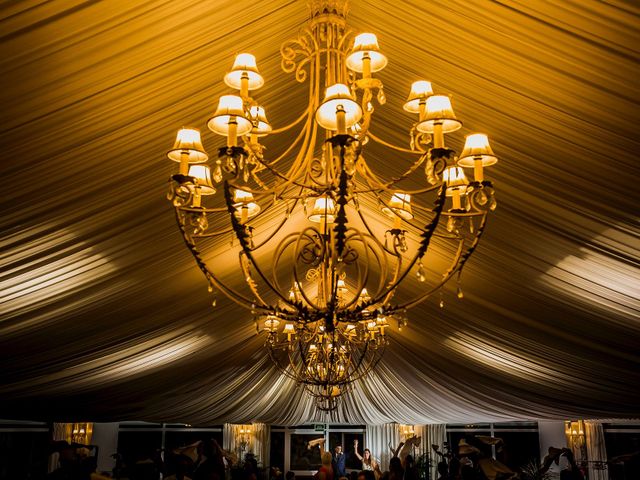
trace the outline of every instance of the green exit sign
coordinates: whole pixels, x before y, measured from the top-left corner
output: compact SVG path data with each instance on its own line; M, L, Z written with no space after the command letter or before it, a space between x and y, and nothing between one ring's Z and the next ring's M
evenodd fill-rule
M325 428L325 424L314 424L314 431L320 432L324 432Z

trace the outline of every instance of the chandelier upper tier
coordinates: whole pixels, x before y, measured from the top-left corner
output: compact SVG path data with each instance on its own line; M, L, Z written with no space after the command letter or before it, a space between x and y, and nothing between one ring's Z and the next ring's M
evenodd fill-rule
M493 184L484 178L484 168L498 162L484 133L469 134L459 156L445 144L445 136L463 127L453 110L449 96L434 93L430 81L415 80L402 108L414 117L413 125L407 118L408 146L396 146L375 136L370 129L376 104L384 104L383 83L374 75L388 64L374 33L354 34L346 25L347 1L311 1L311 19L296 39L281 45L282 69L310 87L307 104L298 106L303 113L288 126L274 130L267 120L266 109L254 95L266 84L252 54L240 53L223 80L231 91L220 97L216 111L207 122L208 129L227 139L210 165L198 129L181 128L168 157L179 164L179 173L173 176L169 194L184 241L208 281L210 292L219 291L251 312L259 332L265 332L268 353L279 368L306 388L323 411L335 408L337 399L358 379L371 372L382 356L391 326L400 328L407 323L406 310L419 304L459 274L481 238L488 213L495 208ZM230 234L241 267L225 281L215 267L226 262ZM368 142L372 152L371 160L364 153ZM268 156L264 144L278 154Z

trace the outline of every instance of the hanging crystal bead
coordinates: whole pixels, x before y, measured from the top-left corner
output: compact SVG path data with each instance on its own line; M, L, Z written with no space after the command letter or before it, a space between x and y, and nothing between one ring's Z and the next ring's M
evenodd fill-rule
M447 222L447 227L446 227L448 232L453 232L455 228L455 223L454 218L453 216L449 216Z
M418 267L417 273L416 274L418 281L422 283L426 281L426 274L422 263L420 260Z
M216 162L216 166L212 175L213 179L216 183L220 183L223 179L223 175L221 165L221 161L218 159Z

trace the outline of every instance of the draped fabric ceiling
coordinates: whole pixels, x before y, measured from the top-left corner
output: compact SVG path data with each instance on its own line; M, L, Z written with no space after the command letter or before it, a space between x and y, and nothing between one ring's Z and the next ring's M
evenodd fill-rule
M305 25L309 13L303 1L48 1L32 0L0 6L2 63L2 178L0 330L0 414L1 418L177 421L197 424L262 422L287 425L316 420L377 424L393 421L411 424L529 419L631 417L640 413L640 301L638 195L640 10L633 2L426 1L418 3L352 0L349 22L356 31L375 31L390 63L381 74L388 102L377 110L372 131L383 139L406 147L412 119L401 107L412 81L427 77L438 92L450 93L465 128L451 140L458 149L464 132L487 131L501 162L487 172L498 188L498 207L463 277L464 299L457 299L453 285L443 291L444 309L436 297L410 312L407 329L391 331L391 344L377 370L353 390L330 417L314 410L314 403L271 365L249 314L219 297L216 309L175 225L172 210L164 196L174 165L164 157L179 127L186 125L203 129L205 146L212 154L222 142L204 127L220 94L229 92L221 80L238 51L254 52L267 84L258 94L276 129L302 113L305 88L280 71L279 46ZM368 155L367 160L390 176L409 165L401 155ZM239 271L226 240L217 251L225 276L237 284ZM276 152L290 137L268 140Z

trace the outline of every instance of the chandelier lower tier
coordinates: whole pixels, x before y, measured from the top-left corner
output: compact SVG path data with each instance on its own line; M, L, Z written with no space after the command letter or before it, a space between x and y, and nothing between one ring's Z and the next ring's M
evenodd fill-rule
M493 184L484 178L484 168L498 162L484 134L469 134L460 156L445 145L445 136L461 128L448 96L435 94L429 81L414 81L403 110L418 117L412 125L408 122L408 147L395 146L370 132L375 103L385 103L382 81L373 76L388 64L373 33L354 34L346 25L347 1L311 1L311 20L299 36L281 47L282 69L309 85L309 96L302 115L287 126L274 131L268 122L264 108L252 95L265 84L252 54L239 54L224 81L235 93L223 96L206 126L226 139L211 167L197 129L182 128L168 157L179 164L179 173L173 176L169 195L183 239L209 283L209 291L218 291L251 312L259 332L265 332L267 352L282 372L301 384L317 401L318 409L333 410L344 391L376 367L388 342L389 330L407 324L407 310L422 302L460 272L478 244L489 212L495 208ZM227 267L229 234L234 238L241 271ZM381 163L379 154L370 162L365 155L366 143L389 150ZM263 145L278 137L282 153L270 159ZM468 180L464 170L473 170L473 180ZM235 272L225 281L222 273Z

